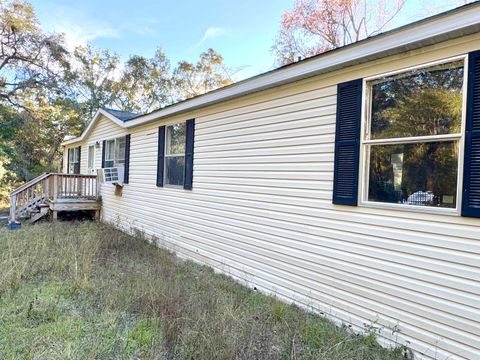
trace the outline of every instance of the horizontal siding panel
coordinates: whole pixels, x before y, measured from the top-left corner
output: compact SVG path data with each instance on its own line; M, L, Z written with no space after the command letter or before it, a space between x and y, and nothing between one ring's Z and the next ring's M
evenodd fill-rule
M290 129L280 131L276 131L247 135L239 135L228 137L223 137L210 140L198 141L203 147L208 147L217 145L230 144L234 146L238 143L244 144L246 143L273 140L294 138L298 138L302 136L318 136L326 134L334 135L334 125L313 125L309 127Z
M204 158L196 158L196 165L201 165L210 164L214 165L221 164L230 164L232 163L237 164L260 163L303 163L328 162L333 164L333 153L326 153L322 154L312 154L290 155L261 156L246 156L235 158L224 156Z
M244 136L253 134L257 135L277 131L283 131L298 128L307 128L320 125L326 126L330 126L335 124L334 114L330 111L326 112L327 116L324 115L326 111L311 111L307 113L297 112L289 114L281 114L277 115L278 121L263 122L264 119L259 119L259 123L263 125L253 124L246 122L242 123L242 126L235 129L224 129L213 133L209 132L203 133L200 131L197 140L207 140L228 137ZM334 111L336 107L332 106L332 111Z
M196 145L195 149L196 153L201 153L205 152L218 151L239 150L246 149L261 149L279 146L294 146L301 145L299 146L318 144L324 144L326 143L331 144L332 136L334 134L325 134L315 135L305 134L304 137L276 139L261 140L251 143L247 142L243 143L227 144L203 146L201 143Z
M264 180L260 179L240 179L233 176L226 178L217 177L213 178L203 178L196 176L196 182L198 186L206 185L225 184L230 184L234 182L238 185L243 185L260 187L287 188L301 189L318 190L331 190L334 185L330 182L311 181L299 180L290 180L286 181L274 179L268 179Z
M302 92L295 94L289 94L289 96L277 98L241 107L204 116L202 116L202 125L200 129L211 127L215 128L220 125L224 126L231 123L241 122L245 120L249 120L261 117L267 117L279 112L286 113L297 111L302 111L313 107L322 108L335 105L336 86L313 91ZM310 100L321 99L316 102Z
M251 149L246 149L240 150L234 149L219 151L203 152L195 155L195 159L214 158L221 156L232 158L254 156L265 156L272 157L282 155L298 155L305 154L310 155L328 153L334 154L334 147L332 143L328 143L326 144L316 144L292 146L280 146L273 148Z

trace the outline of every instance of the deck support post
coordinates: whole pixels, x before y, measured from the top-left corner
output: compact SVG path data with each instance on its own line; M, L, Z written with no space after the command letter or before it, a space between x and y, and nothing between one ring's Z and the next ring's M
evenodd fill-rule
M96 209L98 210L95 210L95 219L96 221L100 221L100 209Z
M16 221L16 203L17 197L18 196L14 195L10 197L10 210L9 223L15 223Z
M52 221L57 221L58 217L58 212L56 210L52 210Z

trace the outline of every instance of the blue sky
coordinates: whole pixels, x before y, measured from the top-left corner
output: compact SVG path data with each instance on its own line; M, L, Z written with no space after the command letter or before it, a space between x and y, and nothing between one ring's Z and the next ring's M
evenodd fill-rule
M200 53L210 47L214 48L224 56L226 64L234 68L245 67L237 76L239 80L271 69L275 61L270 51L283 12L292 6L294 0L183 0L179 1L129 0L69 0L33 0L32 3L45 30L65 33L69 44L73 46L90 41L96 46L112 50L125 59L131 54L136 54L151 57L159 45L163 48L174 66L180 60L196 61ZM427 13L419 11L419 1L407 0L407 5L403 14L396 23L403 24ZM437 9L445 10L457 2L444 0L430 0L430 4L434 4Z

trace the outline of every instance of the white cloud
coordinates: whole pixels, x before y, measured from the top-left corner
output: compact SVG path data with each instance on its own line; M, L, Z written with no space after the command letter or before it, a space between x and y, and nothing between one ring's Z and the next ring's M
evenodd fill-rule
M196 45L196 48L200 46L208 40L213 39L217 37L226 33L225 29L219 27L209 26L206 30L203 37Z
M145 26L141 27L134 27L134 30L138 35L143 36L147 36L156 34L156 30L153 28L149 26Z
M120 38L120 32L118 28L107 22L101 19L93 18L81 10L72 7L64 6L58 8L55 12L42 17L42 23L48 30L64 34L67 46L71 50L79 45L83 45L90 41L101 38Z

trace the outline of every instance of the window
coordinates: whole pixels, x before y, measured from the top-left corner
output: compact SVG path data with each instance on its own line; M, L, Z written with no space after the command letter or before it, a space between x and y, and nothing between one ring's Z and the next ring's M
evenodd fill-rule
M79 174L80 172L80 147L76 147L74 148L68 149L68 173L71 174Z
M365 129L362 141L365 165L363 201L429 207L458 209L460 156L462 134L464 91L464 59L410 70L366 81L367 97L367 112Z
M122 138L118 138L106 141L105 158L105 168L112 167L124 166L125 162L125 137L120 137Z
M95 147L94 145L90 145L88 148L88 160L87 167L90 172L94 170L95 166Z
M165 180L165 184L177 186L183 186L184 182L185 155L186 133L186 127L184 122L167 126L165 136L166 136L165 147L165 168L164 172Z

